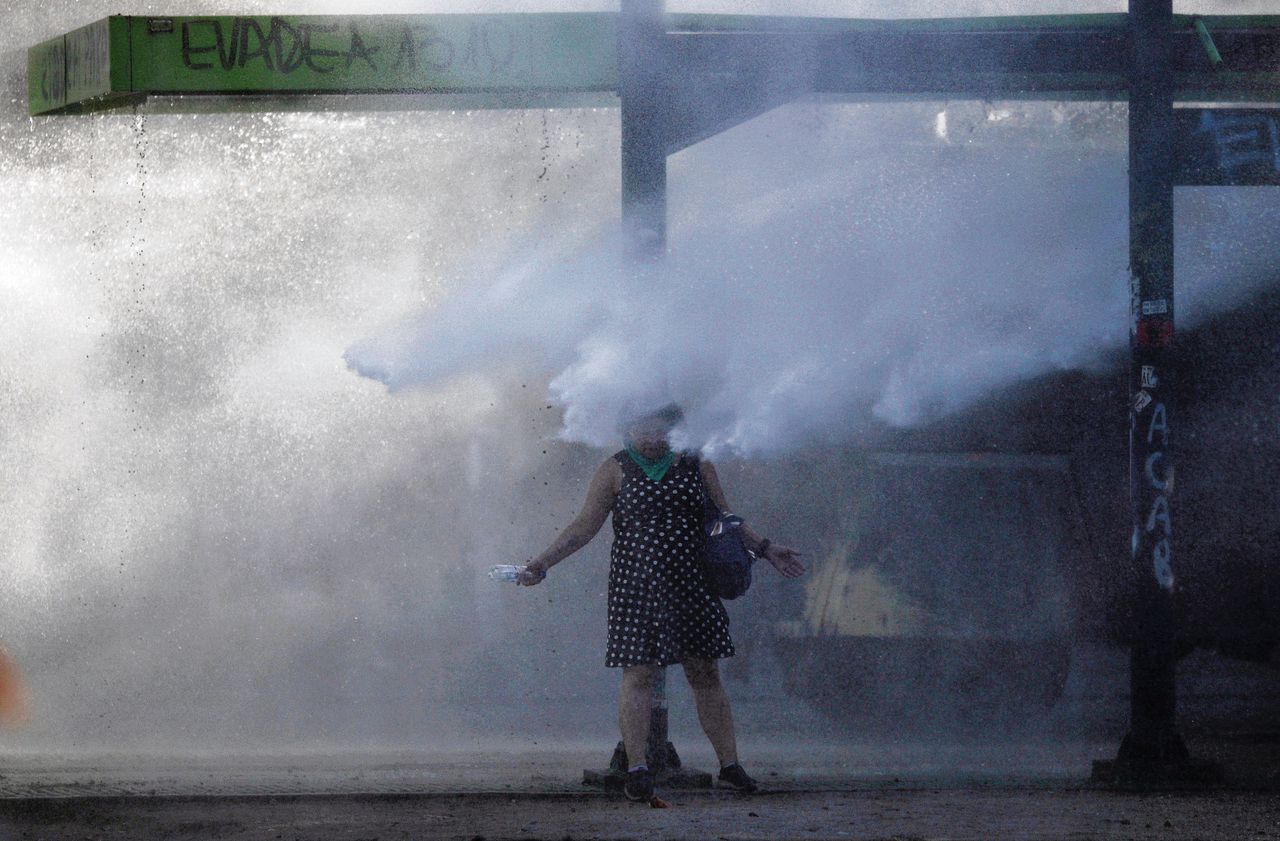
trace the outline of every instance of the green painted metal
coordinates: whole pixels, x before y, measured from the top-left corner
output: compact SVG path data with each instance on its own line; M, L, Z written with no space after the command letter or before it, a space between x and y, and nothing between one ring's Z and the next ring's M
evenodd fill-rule
M67 105L65 85L65 37L59 37L28 48L28 94L29 112L33 115L58 111Z
M1210 32L1206 25L1202 19L1197 18L1194 22L1194 26L1202 44L1204 47L1212 65L1216 68L1223 64L1223 60L1221 55L1218 50Z
M584 93L617 91L617 15L612 13L328 16L109 17L29 49L29 108L31 115L81 111L135 101L154 95L218 94L268 96L304 94L447 94L489 97L475 106L510 106L510 94L530 95L534 107L550 107ZM882 20L766 16L682 14L666 16L669 31L683 33L764 33L820 35L861 32L911 33L1120 32L1128 25L1125 14ZM1050 73L914 75L897 72L868 72L867 93L843 98L877 98L885 95L961 97L1006 95L1025 98L1125 99L1130 84L1126 74L1054 74ZM1175 85L1179 101L1280 101L1280 73L1235 73L1226 68L1214 73L1179 73ZM1175 29L1194 32L1197 19L1213 31L1280 29L1280 16L1175 16ZM335 107L316 99L317 107Z
M329 17L211 17L167 19L166 31L156 32L157 19L129 18L134 47L134 88L151 92L364 92L433 91L464 92L519 89L558 91L616 89L615 22L610 14L549 14L545 15L472 15Z
M104 104L132 95L130 66L131 56L126 18L113 17L101 20L31 48L28 55L28 85L30 114L56 111L79 104L97 103Z
M673 14L668 16L673 32L761 32L831 34L847 32L940 33L979 33L1077 30L1123 32L1127 30L1129 16L1125 13L1076 14L1017 16L988 16L910 19L874 19L706 14ZM1192 30L1197 19L1216 31L1234 29L1280 29L1280 15L1174 15L1174 30Z
M29 50L30 114L81 110L123 97L195 94L307 94L465 93L516 91L568 93L617 90L616 15L586 14L367 16L291 16L111 17Z
M1123 31L1127 24L1127 14L1095 14L905 19L864 19L788 16L726 15L718 14L673 14L668 16L671 32L760 32L802 34L837 34L851 32L948 33L965 32L984 33L1008 31L1024 32L1036 30L1102 30Z

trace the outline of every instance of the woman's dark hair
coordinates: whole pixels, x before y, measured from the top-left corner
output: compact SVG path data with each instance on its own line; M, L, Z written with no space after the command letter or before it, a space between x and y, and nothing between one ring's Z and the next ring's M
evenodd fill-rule
M669 428L673 428L684 419L684 413L681 407L675 402L670 402L657 408L652 408L652 404L642 404L634 403L628 404L620 414L618 423L619 431L623 432L641 422L652 420L660 420Z

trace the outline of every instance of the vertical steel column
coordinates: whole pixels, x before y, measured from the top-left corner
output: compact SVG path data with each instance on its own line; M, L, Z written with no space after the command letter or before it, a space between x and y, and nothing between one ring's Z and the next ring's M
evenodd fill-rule
M633 259L658 260L666 253L666 165L668 137L666 103L671 78L663 0L621 0L619 27L619 91L621 111L621 183L624 244ZM713 781L708 773L684 769L668 736L665 669L660 669L654 683L646 761L663 786L677 788L709 788ZM628 765L636 764L638 758L626 756L625 746L619 741L607 771L584 771L583 783L612 789L622 786Z
M679 768L680 762L673 745L669 741L669 724L666 685L667 668L659 668L655 677L652 696L652 705L650 715L650 730L646 748L646 762L655 773L660 773L672 768Z
M646 260L660 259L666 252L666 154L664 88L667 83L664 11L664 0L622 0L619 31L619 89L621 113L621 169L622 209L625 243L631 257ZM668 722L665 669L661 669L655 680L646 761L656 774L667 769Z
M666 251L666 126L664 107L664 89L669 82L663 0L622 0L619 27L619 90L621 113L621 159L622 215L627 247L635 257L653 259L661 257Z
M667 238L666 205L668 137L666 99L672 81L663 0L621 0L619 31L619 89L621 113L621 174L623 231L629 256L642 260L658 260L665 254ZM650 727L645 760L666 787L711 787L710 774L681 768L681 762L668 736L665 669L659 669L653 688ZM619 743L608 775L586 772L585 784L620 785L621 764L635 764L638 758L625 756L623 745Z
M1172 30L1173 26L1172 0L1130 0L1131 76L1129 123L1131 319L1130 490L1132 510L1132 554L1137 584L1131 655L1131 723L1119 752L1119 763L1135 771L1167 769L1186 761L1189 755L1176 727L1177 619L1175 609L1175 561L1172 546L1174 477L1171 426L1173 415L1174 267L1173 186L1176 155L1173 116Z
M666 249L666 154L663 86L667 84L665 43L664 0L622 0L619 31L619 89L621 113L621 169L622 209L625 243L632 257L649 260L661 258ZM656 773L666 769L668 726L664 669L655 680L650 732L646 760ZM633 764L639 760L629 756L628 761Z

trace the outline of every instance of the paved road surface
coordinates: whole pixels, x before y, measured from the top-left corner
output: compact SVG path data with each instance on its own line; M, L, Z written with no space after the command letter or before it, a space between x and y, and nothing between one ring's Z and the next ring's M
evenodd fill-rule
M1197 755L1223 759L1232 775L1227 786L1203 792L1124 793L1086 786L1089 760L1113 750L1104 743L1059 741L1036 744L796 744L756 745L754 769L771 791L751 798L728 792L665 792L673 808L653 809L584 789L579 783L582 766L593 764L598 752L581 748L532 754L494 753L403 755L213 758L104 757L11 759L0 772L0 841L257 841L397 841L401 839L721 839L1151 839L1280 839L1280 763L1274 741L1256 740L1192 744ZM705 766L707 758L693 752L689 764Z
M1233 792L1137 795L1075 789L888 789L839 792L788 792L748 798L729 794L675 794L670 809L653 809L600 795L444 795L217 798L141 798L90 800L10 801L0 805L0 832L13 841L115 841L227 839L231 841L397 841L401 839L635 839L911 839L1194 839L1234 841L1280 837L1280 799L1273 794Z

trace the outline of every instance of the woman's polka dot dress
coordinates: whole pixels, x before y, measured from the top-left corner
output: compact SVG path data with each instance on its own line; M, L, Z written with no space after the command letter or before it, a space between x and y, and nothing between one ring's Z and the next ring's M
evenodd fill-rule
M729 620L723 604L709 589L702 560L705 537L703 529L703 487L697 459L681 455L660 481L651 480L624 450L614 456L623 470L623 480L613 508L614 543L612 547L608 591L608 637L605 666L620 667L645 664L670 665L692 657L711 659L732 656L735 650L728 631Z

